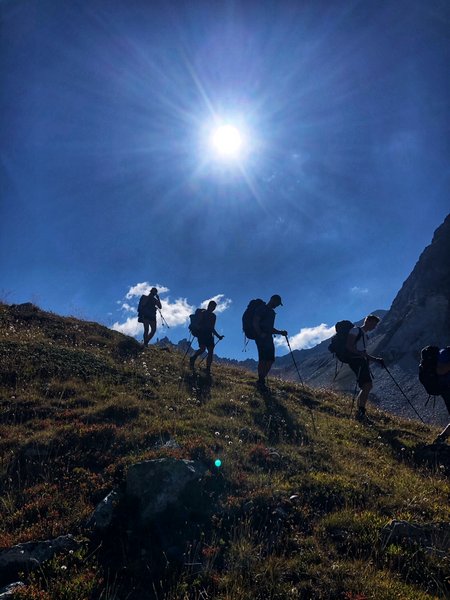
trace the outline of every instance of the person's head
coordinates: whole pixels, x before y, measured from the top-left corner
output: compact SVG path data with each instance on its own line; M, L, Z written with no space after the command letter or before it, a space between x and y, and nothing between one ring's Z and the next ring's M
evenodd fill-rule
M374 330L380 321L380 319L377 315L370 314L365 318L364 322L363 327L366 331L370 331Z
M152 287L150 291L150 294L153 296L158 294L158 291L156 287Z
M211 300L208 304L207 309L208 311L213 312L217 306L217 303L213 300Z
M283 305L282 302L280 295L276 294L275 294L273 295L272 295L267 305L272 308L275 308L281 305L282 306Z

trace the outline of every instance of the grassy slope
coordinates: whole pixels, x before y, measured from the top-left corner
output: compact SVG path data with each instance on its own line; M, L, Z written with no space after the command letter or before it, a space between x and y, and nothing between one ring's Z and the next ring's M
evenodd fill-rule
M31 306L13 307L0 305L0 370L3 382L0 392L0 448L1 488L0 547L67 533L82 534L82 524L91 511L113 486L121 482L127 465L140 460L164 456L202 459L211 465L210 485L220 482L215 515L205 516L204 537L193 541L196 562L204 563L195 573L190 566L163 574L158 598L274 599L279 598L412 599L444 598L448 592L449 557L393 544L383 548L379 529L393 518L425 523L450 520L448 472L437 455L435 465L418 465L413 451L435 435L433 428L400 420L380 412L372 412L373 426L361 426L348 418L351 401L328 390L315 390L273 379L270 394L263 396L254 389L254 374L214 364L212 382L189 373L179 353L150 347L142 352L134 340L95 324L45 313ZM106 575L96 554L77 553L68 566L54 561L31 579L19 598L39 599L125 598L118 578ZM161 447L169 438L177 441L179 448ZM215 471L213 461L219 457L224 465Z

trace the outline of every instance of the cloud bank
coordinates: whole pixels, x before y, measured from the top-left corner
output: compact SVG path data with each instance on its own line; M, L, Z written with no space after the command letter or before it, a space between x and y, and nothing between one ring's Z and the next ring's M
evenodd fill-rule
M307 349L315 346L324 340L329 338L335 334L335 330L334 326L329 327L327 324L322 323L318 326L300 329L300 332L292 336L289 336L289 340L292 350L297 349ZM286 348L288 347L286 339L280 336L274 338L276 346Z

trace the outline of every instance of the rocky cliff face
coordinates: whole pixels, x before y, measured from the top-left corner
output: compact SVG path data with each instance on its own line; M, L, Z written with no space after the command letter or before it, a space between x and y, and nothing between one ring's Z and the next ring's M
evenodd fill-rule
M436 230L432 242L422 253L415 267L397 295L388 313L379 327L379 340L375 350L405 369L416 368L422 346L430 344L445 346L450 344L450 215L448 215L443 224Z
M425 248L412 272L403 285L373 336L369 348L371 354L383 356L394 378L420 413L428 420L442 423L448 421L448 414L441 399L437 399L435 409L431 401L425 408L427 395L417 378L421 347L431 344L442 347L450 344L450 214L444 222L436 231L430 245ZM335 365L327 349L329 340L310 350L301 351L296 354L302 376L307 384L318 387L329 385L352 394L355 387L355 377L347 366L343 367L334 381ZM404 416L418 418L387 372L374 365L373 372L375 377L372 401L382 408ZM297 375L293 367L286 364L278 368L278 376L295 379Z

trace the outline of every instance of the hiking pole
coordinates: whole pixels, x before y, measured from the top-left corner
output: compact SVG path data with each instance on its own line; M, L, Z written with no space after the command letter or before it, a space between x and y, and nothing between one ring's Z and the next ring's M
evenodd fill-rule
M186 357L191 347L193 340L193 336L191 335L190 337L188 346L183 356L182 363L183 366Z
M409 404L422 422L423 423L425 423L423 419L418 412L404 392L391 373L383 361L383 366L388 373L395 384Z
M304 386L304 383L299 371L299 369L292 351L290 343L287 335L285 336L288 347L290 351L291 356L296 370L300 381L302 386Z
M160 309L158 309L159 314L163 324L165 326L168 328L170 328L170 327L164 317Z

